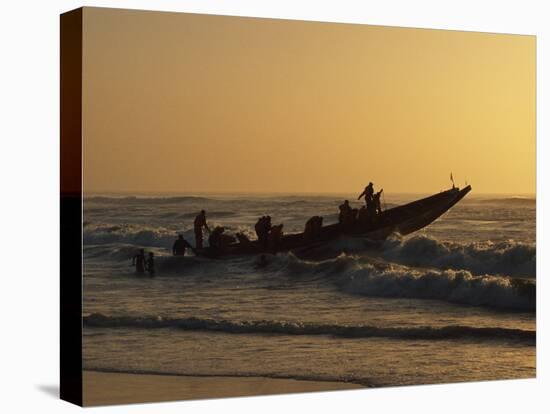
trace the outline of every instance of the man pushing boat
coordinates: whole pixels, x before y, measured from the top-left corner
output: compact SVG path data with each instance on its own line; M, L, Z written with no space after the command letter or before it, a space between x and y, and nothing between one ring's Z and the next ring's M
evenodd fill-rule
M205 210L201 210L201 212L195 217L194 224L194 229L196 245L197 250L203 248L203 226L210 234L210 230L207 224L206 219L206 214Z

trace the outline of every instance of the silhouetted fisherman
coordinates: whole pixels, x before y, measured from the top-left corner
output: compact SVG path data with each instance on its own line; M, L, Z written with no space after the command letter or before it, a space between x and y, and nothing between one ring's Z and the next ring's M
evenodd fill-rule
M374 183L370 182L369 183L365 188L364 190L358 198L358 200L362 197L364 196L367 210L371 220L376 214L376 207L374 199L374 189L373 184Z
M185 240L181 234L180 234L174 243L172 248L172 252L174 256L185 256L186 248L188 248L192 249L192 246Z
M271 226L268 238L268 246L271 250L276 251L279 247L282 240L283 234L283 224L278 224L280 225Z
M203 248L203 226L210 234L210 230L206 222L206 214L205 210L201 210L201 211L196 217L194 221L194 229L196 245L197 250Z
M132 265L135 266L136 270L137 273L141 274L145 272L146 261L145 256L144 249L140 249L138 253L132 258Z
M368 208L368 204L372 201L374 193L374 189L373 184L374 183L370 182L369 183L365 188L358 198L359 201L363 196L365 197L365 201L367 205L367 209Z
M262 216L257 222L255 226L255 231L257 235L259 243L262 249L266 249L268 245L268 239L269 233L271 229L271 216Z
M383 189L381 189L381 190L373 195L373 201L374 207L376 214L380 214L382 213L381 204L380 200Z
M317 239L321 235L321 231L323 220L323 218L319 216L314 216L307 220L304 231L303 235L305 241L309 241Z
M146 262L146 269L149 273L150 277L154 277L155 275L155 271L154 254L153 252L149 252L149 255Z
M267 238L267 234L265 231L265 222L266 218L267 217L263 216L258 219L258 220L255 225L255 231L260 245L263 246L265 245L265 241Z

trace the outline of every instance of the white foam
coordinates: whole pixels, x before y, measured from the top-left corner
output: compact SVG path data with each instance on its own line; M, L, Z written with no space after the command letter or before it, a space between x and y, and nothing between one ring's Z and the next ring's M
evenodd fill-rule
M381 297L392 297L430 299L434 299L470 305L512 309L526 311L534 311L536 303L535 286L534 280L518 279L488 275L473 275L467 270L429 270L415 269L394 264L377 265L365 264L357 264L354 270L342 276L339 282L343 290L350 293Z
M430 237L418 235L407 239L396 237L392 237L384 243L382 256L387 260L414 266L428 266L443 269L460 269L467 270L475 274L501 274L505 275L535 277L536 273L536 246L532 244L510 240L494 243L489 241L485 242L460 243L452 242L442 242Z

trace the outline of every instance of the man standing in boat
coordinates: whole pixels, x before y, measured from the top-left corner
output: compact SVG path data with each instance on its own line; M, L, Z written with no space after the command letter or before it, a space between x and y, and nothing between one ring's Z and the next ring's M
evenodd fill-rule
M380 215L382 212L381 203L380 198L381 200L381 195L383 191L383 189L381 189L381 190L373 195L373 202L375 211L377 215Z
M376 214L377 211L374 196L374 189L373 184L374 183L370 182L369 183L365 188L365 190L359 195L358 200L362 198L364 195L366 206L367 212L370 218L373 218Z
M210 230L206 222L206 214L205 210L201 210L201 211L196 217L194 221L194 229L196 244L196 249L201 249L203 246L203 226L210 234Z
M358 198L359 201L363 196L365 197L365 201L367 205L372 201L374 193L374 189L373 184L374 183L370 182L369 183L365 188Z
M255 226L255 230L258 238L259 243L262 249L267 249L268 245L268 236L271 229L271 216L262 216L257 222Z

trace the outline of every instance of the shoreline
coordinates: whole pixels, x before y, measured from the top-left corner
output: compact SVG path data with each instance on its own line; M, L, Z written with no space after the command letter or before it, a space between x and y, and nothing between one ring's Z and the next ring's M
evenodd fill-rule
M293 379L246 376L209 376L124 373L89 370L84 369L83 374L83 406L93 406L157 402L254 396L312 392L361 389L367 388L355 383Z

